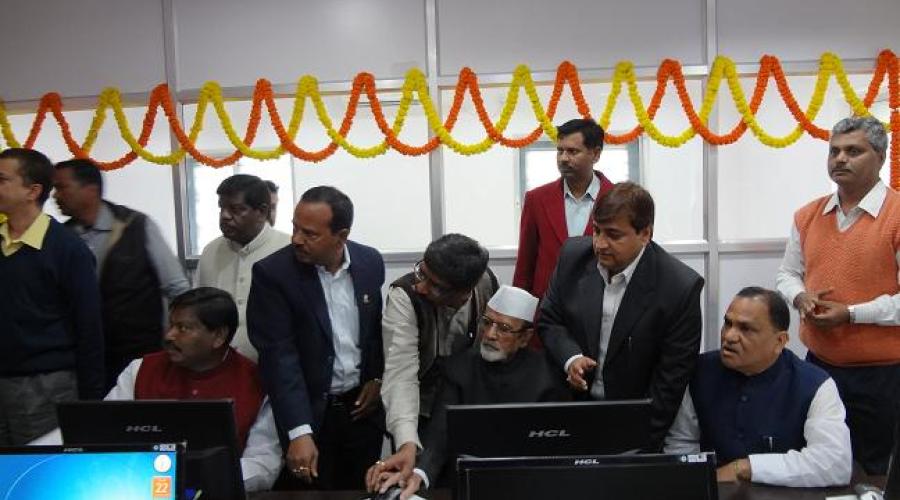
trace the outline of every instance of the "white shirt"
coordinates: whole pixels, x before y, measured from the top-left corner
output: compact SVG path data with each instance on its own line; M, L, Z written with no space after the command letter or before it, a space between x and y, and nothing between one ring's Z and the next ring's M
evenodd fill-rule
M239 323L231 344L242 354L256 362L259 354L249 341L246 324L246 308L252 277L252 267L255 263L289 244L291 236L271 228L267 223L259 233L250 243L242 247L233 241L221 236L209 243L203 250L199 260L197 272L197 286L212 286L229 292L237 303L239 314Z
M796 224L792 224L791 234L787 244L783 260L776 278L776 288L785 297L789 304L793 304L794 300L799 293L806 291L804 283L805 265L799 233ZM823 216L836 209L837 226L840 232L845 232L861 217L865 214L874 218L879 217L888 189L881 180L866 194L857 206L845 214L841 208L837 192L833 193L823 210ZM856 323L871 323L887 326L900 325L900 294L890 295L885 294L864 303L849 305L853 308ZM900 251L894 256L900 266Z
M645 251L646 245L636 257L622 272L618 273L610 278L608 271L598 262L597 266L605 284L603 298L600 342L598 353L597 365L595 369L595 378L591 390L591 396L595 399L605 399L605 394L602 373L605 358L612 330L619 307L635 270ZM584 354L576 354L568 359L564 365L564 369L567 373L572 362Z
M829 378L818 389L810 405L804 427L805 447L799 451L791 450L786 453L753 454L748 456L751 466L751 478L753 482L792 487L820 487L849 484L852 470L852 456L849 430L845 422L845 409L833 380ZM665 440L664 452L674 454L696 453L700 451L700 431L698 419L690 395L690 391L686 391L682 405Z
M322 266L316 266L320 282L322 286L333 334L332 338L335 355L330 393L341 394L359 386L360 377L361 351L359 344L359 317L352 277L349 272L350 258L346 245L344 249L344 263L333 275ZM312 434L311 424L304 424L288 430L288 439L293 440L303 435Z
M360 380L361 350L359 346L359 315L352 278L349 270L351 262L349 253L345 244L344 249L344 261L339 269L332 274L323 266L316 266L326 303L332 331L332 341L335 354L330 392L334 394L341 394L358 387Z
M245 490L249 492L270 490L280 472L282 465L282 452L270 403L267 396L261 406L256 420L250 430L244 450L240 460ZM129 364L118 377L116 386L112 388L104 399L108 401L125 401L134 400L134 389L137 376L143 359L136 359ZM28 444L30 445L62 445L61 433L58 428Z
M578 199L575 198L565 180L563 181L564 193L564 205L568 235L570 237L579 236L583 235L586 227L598 193L600 189L600 181L597 175L592 172L592 180L584 194Z
M389 289L382 319L382 329L385 358L385 367L381 395L385 406L387 431L391 434L397 447L409 442L415 443L417 447L422 448L417 432L420 409L419 392L420 388L418 376L419 366L419 332L415 311L411 301L405 291L399 287ZM438 315L435 333L439 347L445 339L467 334L471 300L459 309L441 308Z

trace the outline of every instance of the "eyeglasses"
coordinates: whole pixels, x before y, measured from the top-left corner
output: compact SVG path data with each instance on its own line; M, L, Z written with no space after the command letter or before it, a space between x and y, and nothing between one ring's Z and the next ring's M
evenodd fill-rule
M526 330L526 328L514 329L508 324L492 320L492 319L485 315L481 316L481 324L484 332L486 332L495 326L497 333L503 336L511 337Z
M435 296L443 296L455 292L454 288L434 282L435 280L426 275L422 269L423 260L420 261L416 262L413 268L414 276L417 282L428 282L432 291Z

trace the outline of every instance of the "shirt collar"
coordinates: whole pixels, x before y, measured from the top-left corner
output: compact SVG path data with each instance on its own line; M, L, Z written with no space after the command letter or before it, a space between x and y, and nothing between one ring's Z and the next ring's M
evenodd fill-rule
M113 226L114 218L112 212L105 202L100 205L95 223L92 227L92 229L100 231L111 231Z
M8 223L4 222L0 227L0 237L4 246L9 247L16 243L27 245L37 250L41 250L42 246L44 240L50 224L50 220L49 216L42 212L35 219L29 227L22 234L18 239L10 239Z
M634 260L621 272L616 275L617 276L621 275L623 277L625 285L628 284L635 271L635 270L645 251L647 245L644 245ZM603 278L605 283L610 283L610 279L609 272L598 261L597 266L600 273Z
M877 219L887 194L887 189L885 184L880 179L862 199L857 206ZM836 190L830 197L823 210L822 215L827 214L839 206L839 200L838 193Z
M590 200L594 201L599 193L600 187L600 182L599 178L596 173L592 173L592 180L585 193L585 194ZM570 189L566 181L563 179L564 196L576 200Z
M226 238L231 249L237 253L244 255L248 255L254 252L263 246L268 240L274 230L270 227L268 223L264 223L262 228L258 234L247 244L242 247L238 243Z
M343 272L348 271L351 264L350 255L346 244L345 243L343 250L344 259L342 264L334 274L333 273L334 278L338 278ZM326 266L316 265L316 267L320 275L321 274L330 275L331 273L324 267Z

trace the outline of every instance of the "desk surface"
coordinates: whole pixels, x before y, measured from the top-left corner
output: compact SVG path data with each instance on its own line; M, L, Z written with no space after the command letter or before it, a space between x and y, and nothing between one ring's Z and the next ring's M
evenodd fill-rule
M828 496L833 496L853 493L850 487L837 488L789 488L775 487L746 483L719 483L719 500L822 500ZM296 492L270 492L258 493L250 495L250 500L360 500L366 496L361 492L332 492L298 491ZM438 490L427 495L428 500L451 500L452 496L448 490ZM878 478L872 483L883 485L883 478Z

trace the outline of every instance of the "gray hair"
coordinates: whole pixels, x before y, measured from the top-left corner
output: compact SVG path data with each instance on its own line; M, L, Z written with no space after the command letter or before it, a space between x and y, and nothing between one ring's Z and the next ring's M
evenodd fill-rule
M884 125L876 118L872 116L866 117L850 117L840 120L833 128L831 132L832 137L839 134L844 134L860 130L864 131L867 140L880 157L885 159L888 141L887 134Z

